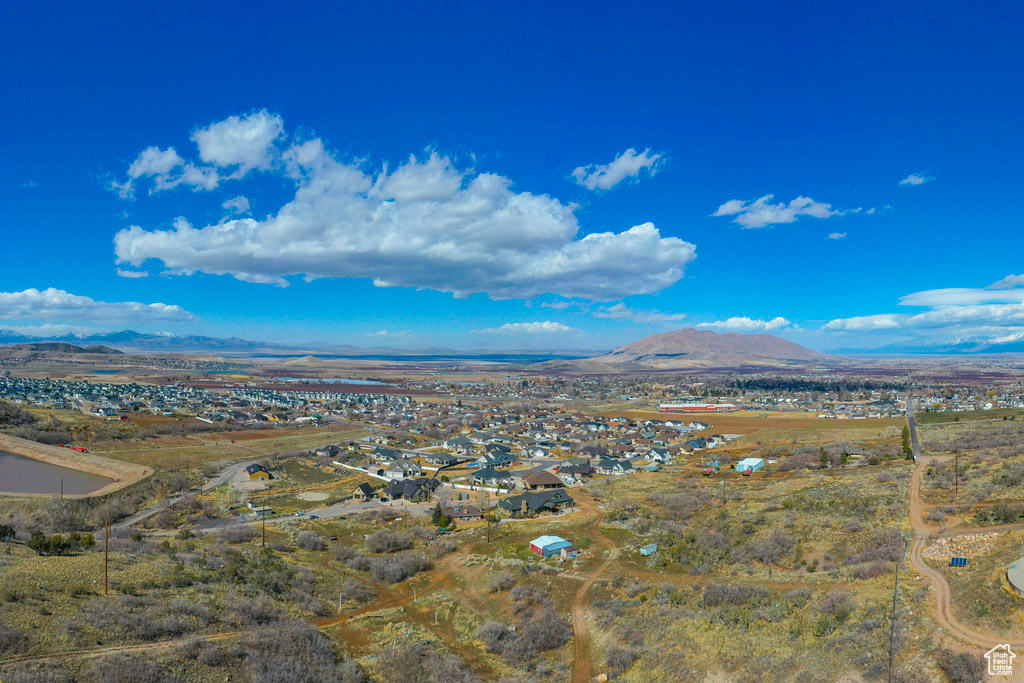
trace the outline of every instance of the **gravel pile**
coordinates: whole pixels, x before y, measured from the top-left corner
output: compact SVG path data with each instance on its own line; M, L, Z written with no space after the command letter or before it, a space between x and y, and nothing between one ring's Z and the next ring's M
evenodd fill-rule
M951 557L973 557L985 554L993 547L998 536L998 532L971 534L949 538L940 539L925 549L922 554L927 557L937 559L945 559Z

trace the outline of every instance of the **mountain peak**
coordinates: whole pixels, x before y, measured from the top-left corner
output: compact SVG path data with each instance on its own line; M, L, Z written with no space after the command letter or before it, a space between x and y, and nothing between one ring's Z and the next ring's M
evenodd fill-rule
M617 348L609 353L593 359L608 363L629 363L662 369L700 364L740 364L751 361L757 362L789 360L807 361L823 358L821 354L795 343L770 334L721 333L693 328L683 328L675 331L651 335L635 342Z

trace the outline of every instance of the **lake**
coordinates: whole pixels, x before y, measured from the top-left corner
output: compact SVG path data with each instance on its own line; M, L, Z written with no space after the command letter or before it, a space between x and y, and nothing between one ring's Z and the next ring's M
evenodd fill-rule
M281 377L273 377L275 381L302 383L315 383L366 385L388 386L386 382L372 380L341 378L311 378Z
M71 495L82 495L91 493L112 482L110 478L83 472L0 451L0 492L23 493L57 494L61 493L61 481L63 477L63 493Z

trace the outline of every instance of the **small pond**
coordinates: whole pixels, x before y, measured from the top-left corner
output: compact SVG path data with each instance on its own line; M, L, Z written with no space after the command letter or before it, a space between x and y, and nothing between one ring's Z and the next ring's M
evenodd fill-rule
M19 493L61 494L61 482L63 478L63 493L70 495L82 495L91 493L111 483L112 479L0 451L0 492Z

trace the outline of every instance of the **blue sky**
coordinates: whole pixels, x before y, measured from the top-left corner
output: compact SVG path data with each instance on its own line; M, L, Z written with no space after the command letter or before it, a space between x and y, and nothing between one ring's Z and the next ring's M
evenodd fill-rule
M736 3L513 6L379 4L329 8L297 2L285 11L272 6L107 4L102 12L58 2L45 10L9 3L0 10L0 88L5 101L0 147L0 213L5 253L0 274L0 328L28 330L136 330L359 345L603 349L677 327L775 333L821 350L933 346L965 341L1004 344L1024 340L1024 270L1018 190L1021 92L1020 6L941 3L836 7Z

